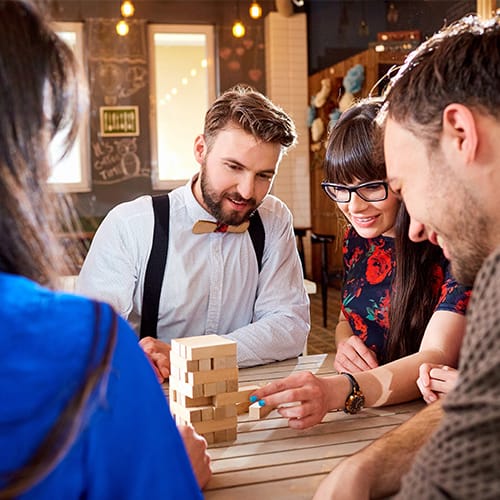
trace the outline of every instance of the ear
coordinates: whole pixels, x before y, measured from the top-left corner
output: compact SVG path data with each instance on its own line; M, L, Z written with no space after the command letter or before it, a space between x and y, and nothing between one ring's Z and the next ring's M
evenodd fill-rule
M207 147L205 139L203 134L199 134L195 139L194 144L194 152L195 160L201 165L203 162L205 158L207 150Z
M478 135L476 119L470 108L461 104L454 103L447 106L443 112L443 136L452 141L456 154L461 156L465 164L469 164L476 159L478 148Z

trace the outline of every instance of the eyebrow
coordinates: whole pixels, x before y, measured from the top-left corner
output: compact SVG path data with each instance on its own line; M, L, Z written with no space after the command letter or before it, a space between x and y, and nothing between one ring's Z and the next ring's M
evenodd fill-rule
M236 165L240 167L248 170L248 167L244 164L235 159L228 157L221 158L225 161L229 162ZM266 169L260 171L254 172L257 174L270 174L275 175L276 173L276 169Z

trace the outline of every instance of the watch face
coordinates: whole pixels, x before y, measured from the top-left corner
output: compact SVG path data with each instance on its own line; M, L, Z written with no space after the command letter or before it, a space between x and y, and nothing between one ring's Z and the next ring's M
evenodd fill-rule
M346 405L346 408L348 412L353 414L357 413L363 409L365 399L363 395L356 391L349 397L348 402Z

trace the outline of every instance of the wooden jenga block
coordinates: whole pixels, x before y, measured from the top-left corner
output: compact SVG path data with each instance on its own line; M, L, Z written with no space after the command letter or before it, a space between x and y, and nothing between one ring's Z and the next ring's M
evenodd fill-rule
M202 418L202 407L197 407L187 408L178 404L174 402L170 402L170 409L172 413L184 421L184 422L193 424L197 422L201 422Z
M265 406L260 406L258 401L249 406L249 417L252 419L258 419L265 418L274 408L275 407Z
M214 433L215 432L210 432L212 433L204 433L203 436L206 440L208 445L209 444L213 444L215 442Z
M236 405L232 404L234 405L230 405L221 407L213 407L213 411L214 419L216 420L220 420L225 418L232 417L237 415L236 410Z
M192 385L176 378L172 376L169 379L169 385L174 389L181 393L190 398L199 398L205 396L213 396L215 393L209 394L204 394L204 385L202 384Z
M227 381L226 380L226 384L227 392L237 392L239 389L238 384L238 380L232 379Z
M187 360L181 357L175 352L171 350L170 355L171 373L175 373L177 378L179 378L178 374L180 369L183 372L196 372L200 370L200 362L204 360Z
M245 402L238 403L235 405L236 409L237 415L240 415L244 413L248 413L250 404L249 400Z
M195 429L199 434L203 434L216 431L223 430L237 426L237 418L238 417L234 416L219 420L211 420L194 423L193 425Z
M233 427L233 428L226 429L226 441L235 441L237 437L237 427Z
M202 409L202 421L206 421L213 420L214 416L214 407L212 406L206 406L206 407Z
M182 357L188 360L197 360L228 356L236 356L236 352L237 346L236 342L217 335L201 335L203 336L189 337L172 340L172 349Z
M244 403L249 402L249 398L250 394L261 387L258 385L247 385L239 388L237 392L235 391L218 394L214 395L214 406L225 406L231 404Z
M212 361L211 357L206 359L201 359L197 361L193 361L196 362L200 365L199 366L198 370L188 370L193 372L200 371L210 371L212 368Z
M214 370L206 371L190 372L186 372L188 376L188 383L195 385L199 384L212 383L220 381L225 381L233 379L238 380L238 368L229 368L227 369Z
M217 385L214 381L213 383L208 383L202 384L203 391L203 395L206 396L213 396L217 394ZM198 387L200 386L196 385L192 387Z
M237 367L236 356L224 356L226 357L221 357L213 358L212 363L212 368L216 370L218 369L231 368Z
M212 404L212 397L191 398L185 395L170 387L169 390L169 400L177 403L182 406L189 408L190 407L204 406Z
M227 392L227 385L226 381L217 381L216 384L216 388L217 394Z

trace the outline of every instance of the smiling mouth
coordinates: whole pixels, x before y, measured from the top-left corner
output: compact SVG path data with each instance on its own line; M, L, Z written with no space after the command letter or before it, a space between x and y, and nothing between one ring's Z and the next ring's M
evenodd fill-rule
M375 221L378 216L364 217L357 217L353 216L353 221L360 224L366 224Z

